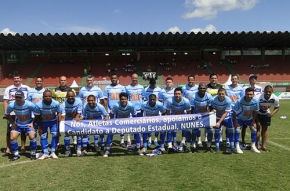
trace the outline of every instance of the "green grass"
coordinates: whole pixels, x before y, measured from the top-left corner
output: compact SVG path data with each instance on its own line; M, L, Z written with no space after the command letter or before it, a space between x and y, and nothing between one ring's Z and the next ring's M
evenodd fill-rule
M206 153L201 152L194 154L180 153L168 155L160 155L155 157L137 156L133 152L122 149L118 147L113 147L113 155L108 158L93 155L82 157L77 157L63 158L63 151L60 151L60 158L55 160L51 159L43 161L30 161L29 156L22 156L20 160L10 163L7 157L0 157L0 190L128 190L228 190L288 190L290 187L290 175L289 160L290 148L289 127L290 123L287 108L290 108L290 101L286 101L282 100L280 111L273 118L272 125L269 129L269 141L267 146L272 152L258 154L247 151L240 155L235 154L229 155ZM1 150L3 153L5 146L5 132L6 123L3 119L0 123L2 128L0 130L1 136L0 138ZM249 128L247 131L247 142L250 142ZM278 119L283 115L287 116L287 119ZM114 137L118 143L119 135ZM1 110L0 115L3 114Z

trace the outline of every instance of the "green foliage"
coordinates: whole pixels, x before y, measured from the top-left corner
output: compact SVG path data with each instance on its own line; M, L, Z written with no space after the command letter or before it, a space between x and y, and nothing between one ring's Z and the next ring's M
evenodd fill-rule
M228 155L199 152L195 154L182 153L166 155L165 154L154 157L139 156L132 152L122 149L117 146L113 147L113 155L108 158L97 156L93 153L90 156L63 158L63 150L60 151L60 159L54 159L30 161L29 156L22 156L20 160L14 162L10 162L7 157L0 157L0 190L150 190L263 190L288 190L290 187L290 170L288 162L290 149L289 126L289 115L290 101L286 101L282 100L280 111L273 117L271 127L269 127L269 135L267 147L272 151L268 153L264 152L257 154L250 151L244 151L244 154L237 155L237 154ZM1 135L0 139L1 151L4 152L5 146L6 121L2 120L0 123L1 127L0 131ZM247 130L247 142L250 142L249 130ZM287 116L287 119L279 119L283 115ZM117 143L120 136L114 136ZM29 150L29 141L27 141L27 150ZM63 145L63 137L60 137L61 142ZM1 110L0 115L3 114Z

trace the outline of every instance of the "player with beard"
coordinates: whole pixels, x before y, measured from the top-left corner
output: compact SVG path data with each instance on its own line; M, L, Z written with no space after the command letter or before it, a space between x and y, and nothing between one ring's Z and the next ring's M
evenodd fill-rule
M35 137L35 131L33 125L32 111L33 112L35 112L35 106L32 102L25 100L24 99L24 94L22 91L18 90L14 95L15 95L15 101L10 102L7 107L5 114L7 119L11 125L10 140L11 150L14 155L10 160L10 161L14 161L19 159L20 157L18 151L18 144L17 139L19 135L21 132L25 132L25 134L29 136L30 142L31 156L31 160L35 160L36 158L36 151L37 145ZM15 121L10 114L11 112L15 112L16 117Z
M259 105L260 109L258 112L258 120L259 122L257 128L257 138L256 145L259 145L260 136L262 136L262 143L261 150L267 152L271 151L266 147L266 143L268 135L268 131L267 130L268 128L271 124L271 119L279 110L279 99L273 93L273 87L269 85L266 85L264 89L264 93L260 96L259 101ZM271 106L275 107L274 108L273 111L269 111ZM261 134L260 132L261 129Z
M36 103L35 120L38 124L40 137L41 146L44 153L39 159L41 160L46 159L50 157L54 159L57 159L58 157L55 153L57 144L58 124L58 123L61 119L60 113L62 112L61 107L59 102L52 99L52 92L49 90L45 90L43 93L43 100ZM51 153L49 156L48 147L47 132L48 128L50 128L50 132L52 136L51 141Z
M99 103L96 102L96 97L93 95L89 95L87 98L87 103L84 107L82 113L83 118L86 120L108 120L109 118L109 116L104 107L104 106ZM99 150L100 152L101 153L99 154L104 155L104 145L105 147L104 135L100 135L101 141L101 149L99 149L99 144L95 145L97 153ZM83 142L82 142L84 149L82 153L85 154L86 154L86 144L88 140L88 136L83 136Z
M70 120L79 121L82 110L82 102L79 98L75 98L75 94L74 92L69 90L67 93L66 97L66 101L62 104L62 116L61 120ZM67 157L71 156L70 141L70 136L64 136L65 153L64 156ZM79 155L81 151L81 137L77 137L77 155Z

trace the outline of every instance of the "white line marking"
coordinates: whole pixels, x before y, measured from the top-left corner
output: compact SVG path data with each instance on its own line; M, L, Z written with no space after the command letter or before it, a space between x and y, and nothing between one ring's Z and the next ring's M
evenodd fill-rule
M29 162L33 162L36 160L31 160L29 161L25 161L17 162L13 162L10 164L5 165L1 165L0 168L3 168L13 166L20 164L31 163Z
M271 138L272 141L273 139L276 140L290 140L290 138Z
M267 143L269 143L276 146L288 151L290 151L290 148L280 144L273 142L274 141L267 140Z

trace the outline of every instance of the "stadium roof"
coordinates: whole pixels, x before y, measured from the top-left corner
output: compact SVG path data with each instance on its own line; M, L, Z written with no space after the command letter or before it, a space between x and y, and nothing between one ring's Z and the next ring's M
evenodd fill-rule
M205 47L209 46L222 47L244 48L259 47L290 47L290 34L288 31L284 32L230 32L196 33L190 32L192 33L170 33L156 33L130 33L132 34L124 33L125 34L117 33L115 34L111 33L107 34L103 33L100 34L96 33L92 34L88 33L84 34L81 33L77 34L72 33L70 34L63 33L47 34L28 34L24 33L23 35L17 33L14 35L10 34L6 35L2 33L0 35L0 49L5 50L16 50L39 49L66 48L73 49L78 49L83 48L87 49L92 48L120 48L155 47L159 48L170 47L174 48L187 47Z

